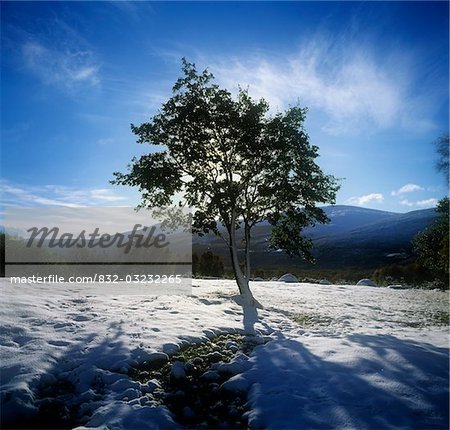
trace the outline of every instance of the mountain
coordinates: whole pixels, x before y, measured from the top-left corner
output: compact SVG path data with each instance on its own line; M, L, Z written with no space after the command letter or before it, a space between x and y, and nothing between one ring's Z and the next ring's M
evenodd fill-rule
M420 210L402 214L350 206L337 205L322 208L331 221L326 225L321 224L305 229L303 234L313 240L314 246L313 253L317 260L316 267L297 258L291 258L279 250L270 249L269 242L271 225L266 221L254 227L252 234L252 244L251 249L253 267L270 268L282 267L309 268L317 267L331 269L358 267L370 268L410 258L412 253L411 239L420 231L426 228L437 217L434 209ZM199 253L209 249L224 257L228 262L228 251L223 241L219 238L212 235L207 235L200 238L194 237L193 251Z

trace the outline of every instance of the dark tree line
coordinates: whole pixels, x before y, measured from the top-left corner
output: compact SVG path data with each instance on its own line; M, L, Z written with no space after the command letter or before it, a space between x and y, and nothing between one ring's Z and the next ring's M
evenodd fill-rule
M206 251L199 256L196 252L192 256L192 269L194 276L215 277L223 277L224 273L224 265L223 258L215 254L211 251Z

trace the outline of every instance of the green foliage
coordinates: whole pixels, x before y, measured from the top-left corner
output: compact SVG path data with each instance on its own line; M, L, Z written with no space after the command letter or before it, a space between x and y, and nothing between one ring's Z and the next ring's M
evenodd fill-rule
M430 270L437 278L444 279L448 279L449 271L449 198L447 197L439 201L436 210L439 215L438 219L428 228L416 236L413 241L414 250L420 263L426 268Z
M245 232L245 245L247 250L251 238L250 231L255 224L268 219L273 225L272 246L285 250L292 255L298 255L311 259L311 243L303 239L300 232L303 227L328 220L316 203L334 203L338 186L335 177L324 175L315 160L318 156L318 147L311 144L303 126L307 110L299 107L292 107L283 112L270 116L268 103L264 100L253 100L246 90L240 89L235 99L228 90L220 88L209 71L197 72L195 65L183 60L183 76L175 82L172 96L151 120L139 126L132 125L132 130L137 136L138 143L147 143L155 147L150 153L132 160L128 173L115 172L114 184L138 187L142 195L141 206L150 207L174 204L174 196L182 196L182 203L196 209L193 222L194 232L201 234L211 232L221 235L217 227L219 222L226 228L227 236L223 237L232 253L238 248L234 230L243 227ZM233 268L238 280L239 264L232 254ZM246 268L250 263L247 257Z
M386 286L392 284L406 284L410 286L421 286L432 279L430 272L417 261L411 261L413 262L399 263L395 263L383 266L375 270L372 275L368 276L370 278L374 280L379 286Z
M333 319L327 316L325 316L315 313L306 313L296 313L291 316L291 319L301 326L310 328L311 327L329 326L333 323Z
M192 257L192 266L193 274L197 276L218 277L223 277L224 273L224 266L223 259L219 256L214 254L210 251L205 251L199 258L198 254L194 253Z
M447 132L437 139L434 143L439 157L436 163L437 170L443 173L445 177L447 185L449 182L449 171L450 149L449 135Z

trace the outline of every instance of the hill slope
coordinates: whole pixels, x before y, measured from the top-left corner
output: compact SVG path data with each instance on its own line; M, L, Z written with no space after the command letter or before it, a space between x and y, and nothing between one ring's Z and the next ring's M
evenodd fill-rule
M313 252L317 260L316 267L324 268L375 267L392 262L409 258L411 254L411 239L420 231L426 228L437 217L434 209L419 210L403 214L349 206L338 205L325 207L324 211L330 219L330 223L305 229L304 236L309 237L313 240L314 246ZM285 253L269 248L270 226L266 221L254 227L252 242L252 255L253 267L273 268L278 267L297 267L312 268L313 266L300 260L288 257ZM222 255L228 262L228 252L226 246L220 238L210 235L200 238L194 237L194 252L202 252L207 249L211 249L216 253Z

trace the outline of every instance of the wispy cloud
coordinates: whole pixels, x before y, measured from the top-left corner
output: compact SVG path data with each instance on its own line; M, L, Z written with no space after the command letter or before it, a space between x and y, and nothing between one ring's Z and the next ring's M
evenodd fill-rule
M7 205L28 206L39 206L43 205L50 206L65 206L69 207L92 206L103 206L127 200L128 198L114 193L111 189L81 189L72 187L53 185L47 185L39 187L33 186L27 186L20 184L15 184L5 180L0 180L0 191L2 195L3 204Z
M371 203L381 203L384 201L384 197L382 193L373 193L365 195L358 197L353 197L349 198L346 202L348 204L360 206L364 206Z
M100 63L96 55L96 48L86 39L82 36L78 28L72 26L71 22L77 22L77 15L68 10L65 15L54 13L49 15L44 28L37 23L29 22L26 26L10 25L8 34L15 34L14 47L14 52L20 62L22 70L26 70L40 80L43 84L54 87L66 92L75 92L82 89L97 87L100 83Z
M246 57L223 58L212 62L207 58L201 58L201 62L208 65L213 73L223 85L230 89L239 84L244 87L249 87L251 95L255 97L264 97L272 106L282 109L299 101L303 105L322 111L326 116L322 128L330 134L343 134L357 131L387 129L403 123L410 123L409 117L416 114L410 110L418 104L411 94L413 79L407 66L407 60L399 53L393 61L393 55L381 61L371 54L370 48L359 45L351 45L318 38L292 54L278 57L273 55L259 54Z
M97 143L100 145L108 145L114 142L114 139L112 138L102 138L97 141Z
M25 66L30 71L44 83L48 85L52 85L62 89L71 90L84 86L92 87L98 85L100 81L99 74L99 65L95 63L92 52L88 50L83 50L74 46L69 48L59 48L56 46L45 45L41 42L37 41L27 41L23 45L21 50Z
M124 13L137 22L146 18L150 14L154 14L154 9L150 2L140 1L134 2L127 0L115 0L117 1L110 2L110 6L115 8Z
M121 201L126 199L126 197L121 196L113 194L112 190L106 189L92 189L94 190L89 190L90 197L94 200L108 201L111 202Z
M401 195L402 194L414 192L419 191L423 191L424 189L422 186L414 184L407 184L401 187L397 190L392 191L391 194L393 196Z

